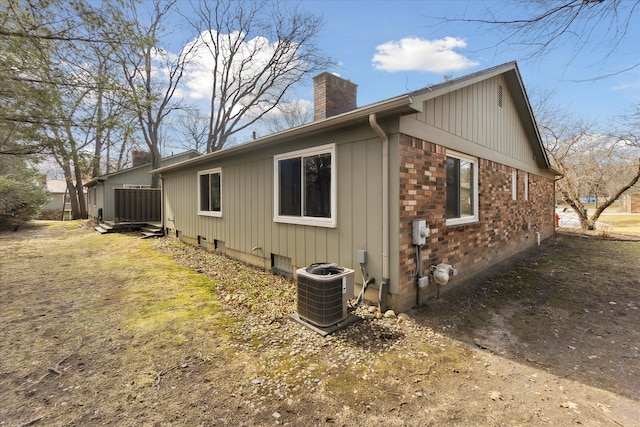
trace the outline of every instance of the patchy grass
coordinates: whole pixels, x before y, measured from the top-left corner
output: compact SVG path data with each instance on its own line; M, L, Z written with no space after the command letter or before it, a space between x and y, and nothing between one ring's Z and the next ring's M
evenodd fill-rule
M550 244L507 268L507 276L496 276L454 299L449 291L441 300L409 313L413 321L403 322L393 319L363 320L324 339L288 318L295 309L295 285L290 281L220 256L167 239L143 240L134 235L99 235L75 222L39 222L16 233L0 233L0 319L4 336L0 343L0 425L90 425L113 426L156 425L374 425L397 426L452 425L632 425L640 416L637 402L564 378L568 369L574 379L590 383L589 372L602 369L608 376L607 388L628 395L637 390L638 358L631 347L636 341L637 314L637 245L572 237ZM450 332L449 323L462 317L482 337L488 320L502 319L504 327L486 338L497 337L497 344L519 336L516 348L554 356L528 354L560 376L520 363L524 359L507 352L483 352L444 337L439 331ZM427 321L439 320L438 309L443 309L446 324L429 327ZM584 309L598 324L585 324ZM555 333L559 338L539 347ZM573 294L575 310L569 311ZM612 280L603 281L597 272Z
M38 411L40 417L64 424L100 423L101 417L114 412L131 400L142 398L162 378L157 376L165 369L211 358L226 358L219 346L219 339L230 322L214 292L214 281L170 261L170 256L161 254L153 248L153 242L119 234L98 235L82 228L78 222L47 222L28 229L28 238L17 241L4 238L0 266L5 299L14 301L8 306L2 304L0 320L22 339L2 342L3 366L10 366L11 378L24 378L27 382L4 384L19 391L10 398L3 393L4 408L13 408L13 414L0 409L0 419L29 420L38 414L28 414L27 396L37 396L46 400L62 383L48 376L48 367L67 357L63 384L81 384L57 399L49 409ZM83 415L82 411L64 411L70 402L99 406L100 411ZM91 383L84 383L88 373ZM59 239L61 231L66 238Z
M640 237L640 215L636 214L624 214L610 215L604 214L600 216L599 221L609 224L611 228L609 231L613 233L636 235Z

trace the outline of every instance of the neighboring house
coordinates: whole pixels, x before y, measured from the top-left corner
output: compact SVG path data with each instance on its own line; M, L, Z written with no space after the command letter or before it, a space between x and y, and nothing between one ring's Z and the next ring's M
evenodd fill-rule
M623 194L620 199L621 201L621 208L622 212L629 213L640 213L640 189L633 187Z
M49 200L40 214L38 218L43 219L58 220L69 219L71 210L67 191L67 185L65 180L46 180L46 188L49 194Z
M296 269L318 262L332 262L358 271L366 257L366 272L375 279L383 304L399 311L410 308L436 292L435 281L419 292L417 274L421 269L426 276L431 265L447 263L459 272L453 283L466 279L506 258L554 234L554 171L550 168L516 62L512 62L363 107L356 107L356 85L326 72L314 78L314 122L153 171L161 177L163 190L163 226L166 232L190 242L261 267L295 275ZM412 221L425 220L430 233L420 251L412 242ZM363 284L359 273L355 282ZM416 261L421 252L421 265Z
M116 192L123 189L136 190L146 190L132 193L132 197L124 199L129 204L140 200L135 198L145 191L159 193L159 189L151 189L152 176L150 172L152 168L149 153L141 152L133 152L133 167L97 177L84 184L88 191L87 198L87 209L89 217L110 221L126 220L130 218L118 218L115 207L116 201ZM161 165L165 166L193 158L201 155L197 151L192 150L161 159ZM151 210L157 212L158 220L160 219L160 212L159 208ZM159 196L151 200L160 200ZM146 197L142 203L146 203Z

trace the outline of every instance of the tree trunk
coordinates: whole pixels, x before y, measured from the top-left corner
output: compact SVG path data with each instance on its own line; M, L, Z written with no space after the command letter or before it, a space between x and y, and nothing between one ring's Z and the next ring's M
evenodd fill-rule
M88 217L87 206L84 193L83 181L82 173L77 156L77 153L74 152L74 164L75 186L76 194L78 205L78 217L74 217L73 219L87 219Z
M77 189L74 183L74 176L70 165L68 161L64 161L62 165L63 170L68 191L69 200L71 205L71 219L78 219L81 217L81 213L78 199L77 194ZM64 211L64 205L63 208Z

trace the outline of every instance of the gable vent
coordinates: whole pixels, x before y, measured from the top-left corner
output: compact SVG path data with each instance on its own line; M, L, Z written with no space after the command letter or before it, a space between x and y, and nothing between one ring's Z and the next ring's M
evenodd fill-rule
M498 105L501 109L503 105L503 88L500 84L498 87Z

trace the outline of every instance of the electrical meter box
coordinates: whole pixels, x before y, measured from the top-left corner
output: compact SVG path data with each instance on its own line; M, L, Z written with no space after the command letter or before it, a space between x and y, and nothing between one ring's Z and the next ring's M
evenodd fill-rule
M426 220L412 220L412 245L425 245L427 242L427 237L429 236L430 232L426 224Z

